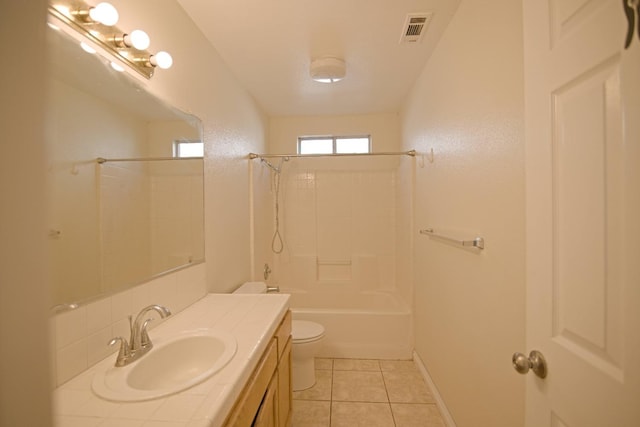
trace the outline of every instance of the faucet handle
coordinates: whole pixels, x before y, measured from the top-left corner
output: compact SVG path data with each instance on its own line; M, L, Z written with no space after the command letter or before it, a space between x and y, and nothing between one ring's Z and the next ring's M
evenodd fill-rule
M127 340L120 336L112 339L108 342L108 345L111 346L115 345L120 340L120 345L118 355L116 361L115 366L119 367L125 365L127 361L131 356L129 345L127 342Z
M127 318L128 318L130 333L130 339L131 343L130 344L130 348L133 349L132 347L134 339L134 324L132 315L128 315Z

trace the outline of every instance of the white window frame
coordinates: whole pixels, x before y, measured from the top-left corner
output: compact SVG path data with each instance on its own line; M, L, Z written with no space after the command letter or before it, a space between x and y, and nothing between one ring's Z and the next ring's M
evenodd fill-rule
M178 158L197 158L201 156L191 156L181 155L180 148L183 144L199 144L203 145L203 141L196 139L194 140L188 139L173 140L173 157ZM204 152L204 145L203 150Z
M301 146L303 141L308 140L328 140L332 141L332 152L325 155L342 154L348 154L346 153L337 153L337 149L338 141L342 139L366 138L368 141L367 153L372 153L372 146L371 135L354 135L328 136L324 136L304 136L298 137L297 148L297 153L301 155Z

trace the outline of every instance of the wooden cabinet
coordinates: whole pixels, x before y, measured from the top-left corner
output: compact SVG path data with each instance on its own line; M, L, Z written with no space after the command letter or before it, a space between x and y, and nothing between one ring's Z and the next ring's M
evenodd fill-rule
M278 390L277 377L275 374L270 382L252 425L254 427L278 427Z
M281 347L283 351L279 351L279 359L277 371L278 389L278 414L279 414L277 427L290 427L292 424L292 348L291 325L291 312L288 312L284 319L280 329L286 330L286 334L278 337L278 342L284 341L284 346L278 345L279 350Z
M291 427L292 394L291 371L291 315L290 310L284 317L263 355L244 388L224 424L225 427Z

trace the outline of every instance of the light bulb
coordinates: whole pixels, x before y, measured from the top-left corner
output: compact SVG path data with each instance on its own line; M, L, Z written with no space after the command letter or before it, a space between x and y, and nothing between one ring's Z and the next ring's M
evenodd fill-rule
M162 69L167 69L171 67L173 63L172 58L170 54L164 51L160 51L150 57L149 61L154 67L156 66Z
M124 68L118 64L114 62L110 62L110 65L115 71L122 72L124 71Z
M89 10L89 15L92 20L100 23L106 26L111 26L115 25L118 21L119 17L118 13L115 7L109 3L102 2L97 5Z
M127 46L132 47L139 50L144 50L148 48L150 44L150 39L148 35L144 31L140 30L134 30L129 34L124 36L124 42Z
M95 54L96 52L96 50L92 47L84 42L81 42L80 45L82 49L86 52L91 54Z

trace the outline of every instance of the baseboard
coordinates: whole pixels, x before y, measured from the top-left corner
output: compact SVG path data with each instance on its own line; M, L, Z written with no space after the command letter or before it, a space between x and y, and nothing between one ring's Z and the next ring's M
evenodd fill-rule
M454 420L447 408L445 403L436 386L428 372L422 360L417 353L418 352L413 351L413 359L418 369L421 373L433 394L434 399L442 417L446 427L456 427Z

